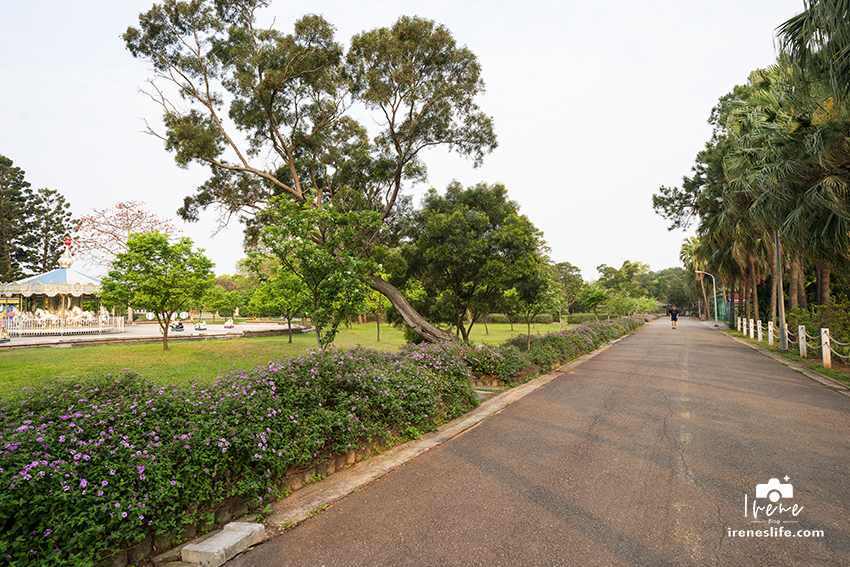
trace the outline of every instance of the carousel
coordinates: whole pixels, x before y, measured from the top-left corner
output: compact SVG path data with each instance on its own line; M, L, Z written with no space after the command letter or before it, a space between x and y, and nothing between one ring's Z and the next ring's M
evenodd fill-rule
M100 280L70 269L73 261L70 251L70 241L65 241L66 248L59 260L60 268L49 272L6 284L0 284L0 326L2 330L0 337L83 334L97 334L123 332L125 323L122 317L111 317L102 305L99 296L101 289Z

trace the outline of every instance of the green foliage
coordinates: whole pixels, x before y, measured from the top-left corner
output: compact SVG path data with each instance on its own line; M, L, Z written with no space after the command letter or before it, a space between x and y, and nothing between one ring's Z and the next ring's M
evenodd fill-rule
M265 214L276 222L264 228L261 238L263 245L277 257L285 271L277 271L274 281L280 285L299 284L307 301L295 303L300 307L306 305L307 314L315 323L319 348L325 348L332 343L343 321L363 313L365 302L371 291L365 282L379 267L374 261L358 254L358 244L365 235L377 233L382 225L379 214L371 211L342 211L331 207L312 209L279 199Z
M25 172L14 165L12 160L0 154L0 282L10 282L23 277L28 273L42 273L58 268L58 260L64 249L63 240L71 237L75 229L75 222L72 218L69 204L61 194L54 190L42 188L32 192L29 182L25 181Z
M69 204L61 194L54 190L42 188L35 191L28 205L31 217L31 225L29 231L32 237L32 248L26 263L27 269L33 273L44 273L59 267L58 261L65 248L63 241L71 237L76 228L76 223L72 217Z
M481 317L503 304L506 292L513 289L517 309L534 315L544 308L548 282L541 234L526 217L518 214L518 204L507 199L506 188L499 184L491 185L481 184L465 189L459 183L451 183L442 197L432 189L425 197L422 209L412 222L413 244L403 249L405 273L394 273L394 279L402 281L415 277L425 294L421 303L413 304L431 319L451 324L458 330L464 340L468 340L470 329Z
M161 104L165 131L158 134L181 168L196 162L210 167L210 176L195 195L186 197L179 213L185 220L197 220L200 212L210 206L221 207L227 215L253 213L245 218L248 241L255 245L262 227L274 223L279 216L263 212L278 197L318 211L329 206L339 211L376 213L385 224L380 230L363 232L340 252L345 256L367 258L375 248L398 243L402 237L409 200L401 194L403 184L426 179L422 151L441 146L471 159L476 167L497 146L492 120L478 108L477 99L484 89L479 62L471 50L458 46L448 29L424 18L402 16L393 26L359 33L352 38L348 54L334 38L334 27L321 16L307 15L297 21L289 34L259 25L261 11L269 2L232 0L195 0L160 3L139 16L139 27L130 27L122 37L129 52L153 64L157 81L171 83L164 88L155 84L152 98ZM374 137L346 111L357 101L380 130ZM401 314L424 333L434 331L419 315L402 304L396 306ZM175 89L180 94L180 105L164 96ZM384 282L382 292L395 299L395 291ZM338 275L340 292L347 288L344 273ZM330 330L329 320L319 324Z
M554 365L564 363L590 351L613 339L639 328L650 317L645 315L639 315L630 317L603 321L586 324L567 330L532 336L518 336L507 341L505 345L515 347L526 360L538 367L547 369Z
M796 332L796 328L800 325L805 325L808 335L819 337L822 328L829 328L830 336L839 342L850 343L850 305L829 303L825 305L813 305L810 309L796 308L786 313L786 321L790 332Z
M593 313L571 313L568 317L567 322L571 324L580 324L598 320L597 319L597 315Z
M608 291L598 282L587 282L581 288L578 295L577 302L584 311L591 310L595 316L599 305L607 300L608 296Z
M118 254L112 268L102 281L103 299L107 301L131 306L136 309L151 311L155 314L163 335L163 347L167 349L168 330L172 315L197 304L212 286L213 278L213 263L203 255L203 250L193 251L191 239L184 238L170 245L167 235L157 232L130 235L127 244L127 252Z
M244 298L242 294L236 290L225 291L225 288L219 285L212 285L200 299L199 302L203 309L215 314L218 314L224 317L231 317L237 308L241 308L244 304Z
M650 290L654 277L648 264L641 262L633 262L626 260L620 268L616 269L603 264L597 268L600 274L598 281L605 289L623 292L635 297L652 294Z
M654 313L658 311L658 303L656 300L646 297L635 298L623 292L615 292L609 296L606 305L608 313L616 317L621 317L633 315L637 313Z

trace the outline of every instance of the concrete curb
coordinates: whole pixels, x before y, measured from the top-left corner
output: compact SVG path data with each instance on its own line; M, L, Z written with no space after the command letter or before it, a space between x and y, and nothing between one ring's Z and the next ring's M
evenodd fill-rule
M262 524L242 522L232 522L225 525L221 531L203 541L185 546L182 550L182 558L184 562L198 564L204 567L219 567L229 560L250 547L264 540L265 536L265 530Z
M731 339L748 346L754 350L796 371L830 389L840 394L850 397L850 388L846 385L838 381L803 366L780 355L765 349L756 343L735 336L725 332L724 329L711 326L710 328L720 331L724 331L723 334Z
M431 449L439 446L473 428L486 419L498 413L513 403L606 350L629 335L624 335L605 344L593 351L565 364L550 372L483 402L478 408L448 423L416 440L403 443L336 473L322 481L303 488L291 496L272 505L274 511L266 520L262 539L243 545L238 553L253 545L277 536L286 529L306 520L346 496L355 492ZM238 521L224 526L223 530L214 532L195 543L182 546L181 555L183 564L189 563L217 567L223 563L212 563L219 557L226 556L224 532ZM238 546L256 535L245 532ZM252 524L262 529L263 524ZM211 562L200 562L200 557ZM232 536L237 536L241 532L235 531Z

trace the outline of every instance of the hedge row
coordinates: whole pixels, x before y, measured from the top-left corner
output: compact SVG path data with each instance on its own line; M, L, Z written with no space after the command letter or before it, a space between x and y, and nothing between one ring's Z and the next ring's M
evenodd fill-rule
M278 497L275 484L286 474L373 440L387 440L393 436L412 438L474 408L479 403L471 385L474 376L487 375L511 382L529 374L529 363L541 368L573 358L639 326L643 320L632 317L539 336L516 339L497 347L456 344L409 346L393 354L360 349L327 353L315 352L186 386L158 387L132 372L80 379L55 380L43 388L0 403L0 563L11 565L92 565L108 561L112 553L152 536L176 533L210 515L217 504L240 496L260 505Z

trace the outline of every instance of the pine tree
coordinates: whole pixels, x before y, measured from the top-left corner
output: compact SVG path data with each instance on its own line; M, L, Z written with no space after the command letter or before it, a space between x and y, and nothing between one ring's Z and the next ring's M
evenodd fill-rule
M24 276L23 268L27 255L27 249L29 230L28 205L32 198L30 184L24 180L25 172L19 168L14 166L12 160L0 154L0 282L11 282Z
M58 261L64 249L64 240L70 237L76 228L76 222L72 217L70 205L58 191L42 188L35 192L27 207L30 227L29 249L27 255L26 268L35 273L43 273L58 268Z

